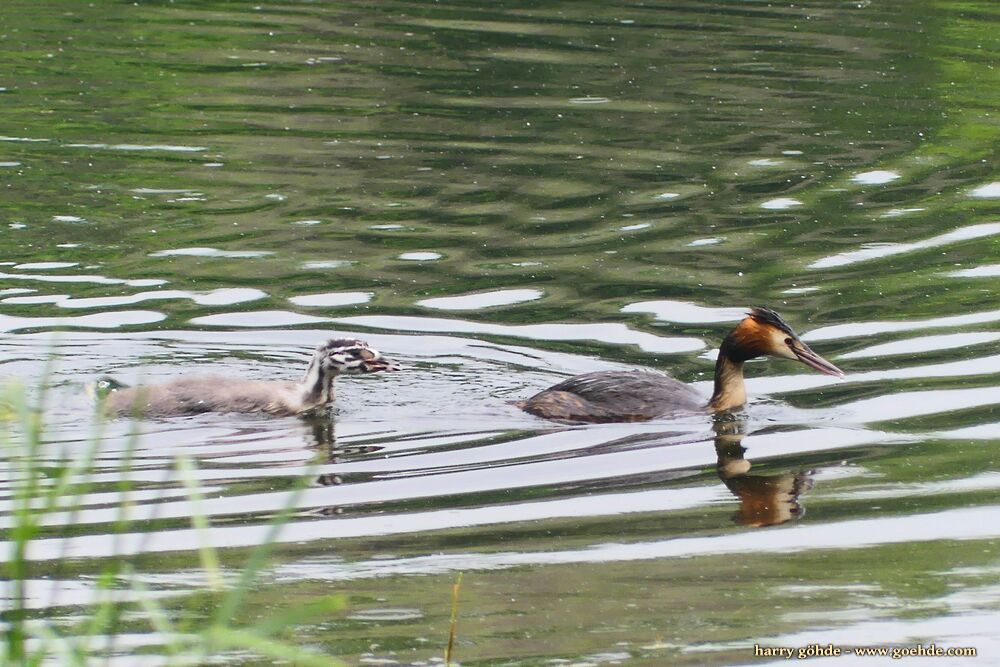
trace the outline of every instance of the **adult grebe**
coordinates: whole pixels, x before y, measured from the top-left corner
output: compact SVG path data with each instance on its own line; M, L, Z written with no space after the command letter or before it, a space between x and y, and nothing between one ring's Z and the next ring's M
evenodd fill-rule
M720 346L715 369L714 392L707 404L697 391L686 384L662 374L650 371L601 371L578 375L515 404L525 411L544 418L588 422L609 422L642 421L669 415L686 414L702 411L720 412L739 407L746 402L743 369L744 361L764 355L797 360L825 374L843 377L843 372L811 350L775 311L757 306L729 333Z
M339 375L399 370L399 365L371 347L364 341L352 339L332 339L317 347L305 376L301 382L264 381L241 380L220 376L194 376L161 384L128 388L113 388L122 385L111 384L111 390L102 400L101 408L107 415L156 417L209 412L259 412L277 415L298 415L334 401L334 379Z

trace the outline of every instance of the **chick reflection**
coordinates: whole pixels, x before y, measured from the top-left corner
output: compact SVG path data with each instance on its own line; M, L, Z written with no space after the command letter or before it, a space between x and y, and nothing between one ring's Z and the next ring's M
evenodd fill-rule
M316 455L314 462L320 465L342 463L380 451L383 447L375 445L369 445L337 446L334 421L327 416L323 415L306 420L311 429ZM320 474L316 477L313 484L318 487L338 486L344 484L344 479L338 474L332 472ZM335 516L345 514L345 509L339 506L329 506L315 508L311 513L322 516Z
M727 487L740 501L740 507L734 516L734 522L754 527L761 527L781 524L793 519L800 519L805 511L798 499L812 487L812 471L771 475L756 475L748 474L752 464L743 457L747 449L741 444L746 435L739 423L715 423L715 443L717 458L717 471L720 478Z

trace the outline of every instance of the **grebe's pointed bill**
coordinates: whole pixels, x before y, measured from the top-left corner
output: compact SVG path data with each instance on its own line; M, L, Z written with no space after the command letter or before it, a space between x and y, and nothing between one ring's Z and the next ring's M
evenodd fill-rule
M837 377L844 377L844 372L840 369L814 352L804 343L797 339L791 347L793 353L799 361L820 372L829 375Z

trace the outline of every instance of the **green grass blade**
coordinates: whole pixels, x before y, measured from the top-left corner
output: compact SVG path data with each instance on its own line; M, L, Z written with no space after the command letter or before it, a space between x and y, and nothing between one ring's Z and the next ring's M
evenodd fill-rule
M202 566L205 571L209 588L213 591L221 591L224 587L218 558L209 535L209 521L203 509L203 494L199 483L196 477L193 464L188 456L177 456L176 463L178 473L186 487L192 508L191 522L199 538L199 554Z

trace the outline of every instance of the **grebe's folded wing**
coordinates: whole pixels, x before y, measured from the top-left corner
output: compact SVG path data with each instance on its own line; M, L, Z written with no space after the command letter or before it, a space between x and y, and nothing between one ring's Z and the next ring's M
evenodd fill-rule
M690 387L661 373L637 370L633 371L599 371L576 376L559 383L519 404L524 409L540 416L585 421L632 421L650 419L663 415L699 411L704 405L706 400Z

